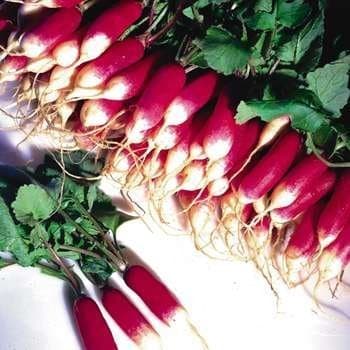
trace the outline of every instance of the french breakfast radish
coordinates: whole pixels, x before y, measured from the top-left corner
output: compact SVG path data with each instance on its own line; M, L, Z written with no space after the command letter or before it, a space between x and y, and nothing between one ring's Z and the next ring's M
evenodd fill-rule
M297 216L305 211L320 200L323 197L331 191L334 185L336 180L336 176L334 172L330 170L323 173L311 183L307 189L306 188L293 203L286 207L275 209L270 212L270 215L273 222L283 224L294 220Z
M144 54L144 46L141 41L135 38L129 38L125 40L114 44L105 52L99 57L88 63L80 70L75 80L75 86L78 91L72 91L69 98L84 98L83 92L79 92L79 88L87 89L100 87L109 80L112 76L141 59Z
M172 63L159 68L151 78L145 88L136 105L136 108L133 117L126 134L128 141L131 143L135 142L135 136L141 131L149 130L157 125L162 119L165 111L169 104L179 93L185 84L186 76L184 68L178 64Z
M5 57L5 59L1 62L0 67L0 81L4 82L7 81L15 81L22 72L23 72L27 65L29 60L26 56L16 56L9 55Z
M183 123L200 110L215 94L219 79L217 74L212 71L207 71L195 78L186 85L179 94L179 95L175 97L166 110L164 116L165 125L178 125Z
M117 346L114 340L111 332L97 304L89 297L82 295L74 301L74 315L81 337L85 350L117 350Z
M126 100L134 97L138 95L152 72L153 69L160 57L160 53L155 53L150 55L149 55L140 61L123 70L119 73L112 77L105 85L100 93L103 98L115 100Z
M130 289L131 289L137 294L153 313L156 316L164 323L171 327L185 327L189 325L188 315L186 311L177 299L161 281L155 277L152 273L142 266L138 265L134 265L128 267L124 274L124 280Z
M318 265L319 275L319 281L322 282L328 281L334 278L339 277L344 269L350 261L350 220L348 222L334 241L324 249L320 257Z
M275 188L271 195L271 201L269 207L270 210L287 206L291 204L310 184L317 177L327 170L327 165L321 161L313 154L306 156L292 168Z
M43 19L41 23L36 26L31 30L25 33L20 40L20 46L22 49L24 55L31 58L36 58L48 52L57 44L68 35L76 30L80 24L82 15L81 17L81 11L73 7L67 9L63 8L56 11L48 17Z
M82 40L80 57L78 62L80 63L90 61L102 55L120 36L126 30L136 21L140 18L143 8L142 2L133 0L121 0L115 5L106 10L88 27L87 31Z
M133 342L138 345L139 349L146 350L161 350L161 341L159 336L152 326L134 304L118 289L108 287L103 290L102 301L104 307L116 323Z
M273 146L259 161L242 180L238 192L240 202L245 204L252 203L267 193L277 184L293 163L300 150L302 143L301 135L293 131L289 131L286 135L281 136Z
M83 103L80 113L80 119L84 127L95 127L100 126L106 124L109 120L117 115L121 111L123 107L123 103L119 101L116 101L104 99L99 99L97 100L88 100Z
M42 0L34 1L32 0L31 2L37 5L38 5L51 8L61 8L59 7L68 8L73 7L79 4L84 2L84 0Z
M345 225L350 219L350 202L349 198L350 188L350 170L348 169L342 172L337 182L331 197L320 217L318 224L317 231L321 247L323 248L334 241Z

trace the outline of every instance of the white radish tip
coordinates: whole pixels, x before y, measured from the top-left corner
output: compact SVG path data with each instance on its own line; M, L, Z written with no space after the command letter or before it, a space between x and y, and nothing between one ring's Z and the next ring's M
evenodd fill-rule
M103 125L107 123L109 119L105 112L100 108L99 104L93 103L88 103L91 101L88 101L83 104L80 114L80 118L82 123L85 127L95 127Z
M328 281L339 276L343 268L343 263L340 257L337 257L333 252L329 252L325 251L326 252L323 252L320 258L318 268L319 266L320 276L320 281L323 282Z
M27 34L29 35L25 36L20 44L24 53L24 55L30 58L37 58L45 52L46 48L46 46L42 44L42 41L37 37L33 35Z
M66 43L61 45L56 49L52 52L56 60L57 64L63 67L68 67L72 65L78 60L80 52L79 53L79 48L77 48L75 44L70 43Z
M103 83L103 80L94 70L87 66L85 70L84 67L81 72L79 72L77 77L76 82L77 87L89 89L93 88L97 88L99 86Z
M208 181L213 181L223 176L224 170L224 163L219 160L211 164L207 170L206 176Z
M276 187L271 196L271 204L270 202L269 210L271 210L286 207L293 203L296 199L297 198L295 194L285 189L285 187Z
M103 91L103 98L107 99L116 100L123 100L127 97L129 92L130 92L130 86L124 78L120 77L115 77L117 78L114 78L108 83Z
M220 196L224 194L228 189L229 187L229 183L228 179L224 178L220 178L212 182L208 185L208 188L210 195L215 196Z
M103 90L99 88L85 88L75 87L68 95L67 93L66 99L67 101L72 100L79 100L93 98L102 98L101 94L103 93Z
M175 101L168 107L168 108L166 112L165 113L164 118L166 122L167 125L177 125L181 124L187 120L188 116L187 110L186 106L182 103Z
M142 331L137 337L136 342L140 348L140 349L145 350L162 350L162 346L160 338L155 332L151 330L147 327L146 329L142 330Z
M326 232L318 230L318 234L319 242L321 250L322 250L328 246L336 240L337 236L332 234L327 234Z
M208 158L213 161L218 160L226 156L230 150L232 146L232 144L231 140L220 138L222 139L216 139L215 141L211 142L205 142L205 139L204 142L204 150Z
M81 46L81 55L79 61L80 63L92 60L100 56L112 43L111 39L108 36L101 32L102 33L95 34L87 39L84 40Z

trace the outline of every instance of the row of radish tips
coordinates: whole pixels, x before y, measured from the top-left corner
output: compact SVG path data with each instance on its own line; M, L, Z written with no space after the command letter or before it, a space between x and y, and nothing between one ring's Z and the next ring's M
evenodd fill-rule
M1 38L3 49L0 67L2 85L11 81L20 81L15 91L15 100L21 120L31 121L28 133L46 133L57 141L56 147L66 150L83 149L106 156L106 165L103 174L112 178L126 190L145 185L158 221L170 224L174 217L184 217L198 248L204 250L210 247L231 256L258 261L270 261L272 268L278 271L289 286L295 286L315 274L319 277L316 285L341 276L350 259L350 173L348 169L337 171L330 169L319 155L305 153L303 136L291 129L289 116L280 116L265 125L256 118L240 126L235 119L237 87L211 70L188 69L171 59L167 53L152 47L155 35L126 36L125 32L143 16L144 4L134 0L120 0L98 12L94 5L77 7L77 1L51 1L27 2L21 5L4 2L1 8ZM175 198L181 207L175 212L166 210L165 202L170 198ZM83 21L87 12L93 18L89 24ZM61 8L51 9L41 6L49 3ZM31 112L23 111L29 104Z

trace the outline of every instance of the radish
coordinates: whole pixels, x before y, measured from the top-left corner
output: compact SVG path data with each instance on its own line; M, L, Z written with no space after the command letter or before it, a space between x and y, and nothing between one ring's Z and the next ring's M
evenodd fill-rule
M53 68L51 72L49 85L48 89L51 91L67 89L67 90L72 87L75 78L79 70L75 67L65 67L57 66Z
M114 340L111 332L97 304L89 297L82 295L74 301L74 315L84 346L84 350L117 350L117 346Z
M350 261L350 220L348 222L333 243L332 243L324 249L320 257L318 265L319 273L319 282L324 282L334 278L339 277L346 266Z
M213 96L215 94L218 83L218 77L216 73L212 71L208 71L203 73L188 83L182 90L177 97L175 97L166 110L164 115L165 125L178 125L183 123L202 108Z
M182 190L193 191L198 190L202 188L206 181L205 176L205 171L207 164L207 160L194 160L184 168L180 174L180 178L182 179L180 187Z
M83 35L85 30L78 30L70 34L54 47L51 53L54 59L56 60L57 64L63 67L68 67L74 64L79 59L80 55L80 47Z
M348 169L342 172L337 182L331 198L322 213L318 222L317 231L321 247L322 249L334 241L345 225L350 219L350 202L348 196L350 192L350 170Z
M55 12L32 29L24 34L20 41L20 46L22 49L25 56L32 58L36 58L48 52L66 36L76 30L80 24L81 20L81 12L75 8L71 8L67 9L63 8L56 11Z
M213 112L206 123L203 133L202 145L203 151L210 161L215 161L226 156L229 152L234 142L235 132L237 125L235 121L229 95L227 89L224 89L221 93L218 99Z
M77 103L73 102L67 103L61 100L58 100L56 107L59 118L58 126L62 128L65 128L66 124L69 119L73 114L77 107Z
M208 189L209 195L214 197L223 195L230 187L229 179L227 177L224 177L216 179L215 180L209 183L207 187Z
M268 209L270 210L287 206L293 203L296 199L310 184L317 177L327 170L327 166L313 154L306 156L290 170L282 180L275 188L271 195L271 202Z
M88 100L83 103L80 113L80 119L84 127L95 127L100 126L105 124L114 117L116 117L123 107L123 103L119 101L115 101L103 99L97 100Z
M178 94L184 86L186 78L185 70L179 64L172 63L159 68L146 86L136 105L136 109L133 115L132 121L127 129L126 136L129 143L134 143L138 134L143 131L148 130L156 126L162 119L165 111L169 104ZM170 80L172 84L168 84Z
M1 76L0 81L4 82L7 81L15 81L26 67L29 60L27 57L23 56L13 56L9 55L4 59L0 65L0 72Z
M285 135L280 137L278 141L274 145L267 153L242 180L238 192L240 202L245 204L252 203L263 196L273 188L287 171L295 159L301 147L302 140L299 134L293 131L291 131Z
M234 143L229 152L225 157L218 160L210 164L206 174L208 181L212 181L221 177L225 176L230 170L234 172L241 167L247 157L250 154L257 142L259 137L261 127L259 121L253 120L242 125L238 125L236 129L236 135Z
M129 0L121 0L114 6L104 11L88 28L86 33L83 38L81 45L81 49L79 63L90 61L100 56L119 38L121 34L140 18L143 8L141 1Z
M130 38L114 44L102 55L91 62L86 64L82 69L80 69L75 80L75 89L70 93L68 98L72 99L75 98L84 98L83 91L79 91L79 88L87 89L100 87L110 79L114 75L125 68L140 60L144 54L144 46L138 39Z
M279 223L283 224L293 220L300 214L305 211L320 200L324 196L331 191L335 183L336 177L335 173L331 170L327 170L311 183L307 189L289 206L272 210L270 214L271 218L274 223Z
M152 72L153 69L160 57L160 53L155 53L150 55L138 62L125 69L110 79L100 93L103 98L115 100L126 100L134 97L138 95Z
M39 74L47 72L51 70L55 65L55 60L49 55L41 57L32 59L28 61L27 65L25 70L28 72Z
M106 288L103 290L102 301L103 305L112 318L123 331L140 349L147 350L154 350L161 349L161 341L159 336L152 326L132 302L119 290L112 288Z
M31 2L38 5L51 8L60 8L60 7L64 8L68 8L73 7L79 4L84 2L84 0L42 0L34 1L32 0Z
M263 218L248 231L248 234L246 238L248 243L251 248L255 249L259 249L265 246L269 240L270 238L270 227L271 221L269 217L268 216L264 216ZM250 216L252 215L251 213Z

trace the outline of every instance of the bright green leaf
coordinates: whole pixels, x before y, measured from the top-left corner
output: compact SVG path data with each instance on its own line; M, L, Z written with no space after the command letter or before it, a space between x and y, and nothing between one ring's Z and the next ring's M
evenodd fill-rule
M242 42L232 36L233 35L224 29L216 27L212 27L207 30L206 36L201 43L204 56L210 67L217 71L226 75L230 75L237 70L242 68L247 64L251 54L251 50Z
M33 226L39 221L44 220L49 218L55 209L55 204L53 200L44 189L39 186L31 184L32 185L25 185L20 187L17 193L16 200L12 203L12 207L14 211L16 217L19 222Z
M350 91L348 87L349 79L349 71L350 65L346 63L331 63L317 69L313 72L308 73L306 79L310 90L314 92L321 102L326 110L330 111L334 117L338 117L341 115L340 111L346 104L350 96Z

